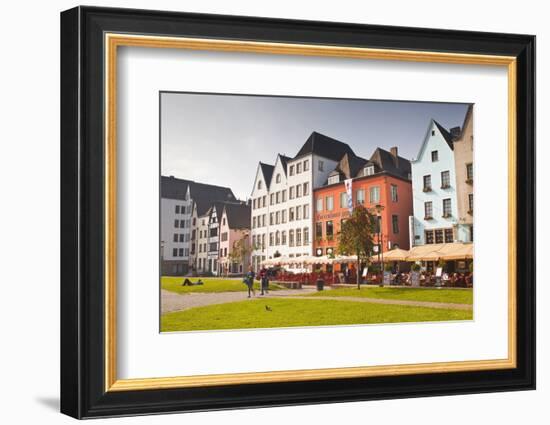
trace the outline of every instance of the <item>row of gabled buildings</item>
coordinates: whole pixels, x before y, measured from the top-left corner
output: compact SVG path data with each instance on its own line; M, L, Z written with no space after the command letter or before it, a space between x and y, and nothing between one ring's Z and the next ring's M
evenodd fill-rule
M241 274L248 266L248 257L232 256L232 250L241 244L245 247L249 247L250 225L250 204L237 199L230 188L200 183L168 176L161 176L161 274L169 276L182 276L190 273L209 274Z
M357 204L377 210L380 217L379 233L375 239L381 252L398 247L405 249L418 245L449 242L473 242L473 134L472 107L469 107L462 126L447 130L434 120L430 122L416 158L411 161L399 156L397 146L387 150L377 147L368 159L358 156L348 144L314 131L292 158L279 153L271 165L259 161L250 198L246 202L237 200L230 188L203 184L171 177L161 177L161 223L162 273L166 275L183 275L189 273L240 274L251 264L257 271L264 260L282 256L290 258L337 254L337 236L341 226ZM241 255L235 255L235 249L243 247Z
M337 238L342 222L348 218L356 204L375 209L380 218L380 232L375 239L378 251L382 252L398 247L406 249L417 245L450 242L473 242L473 136L472 109L470 105L462 126L447 130L434 120L430 121L416 159L411 161L399 156L397 146L387 150L377 147L368 159L358 156L348 144L316 132L312 133L294 157L278 154L273 165L259 162L251 195L251 238L252 246L251 263L257 270L264 260L281 256L290 257L331 255L336 253L338 243Z

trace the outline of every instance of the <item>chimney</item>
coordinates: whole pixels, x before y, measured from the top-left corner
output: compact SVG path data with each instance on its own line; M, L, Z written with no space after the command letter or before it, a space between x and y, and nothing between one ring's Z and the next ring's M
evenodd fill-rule
M453 139L456 139L460 137L461 132L461 128L458 126L450 129L450 133Z
M393 157L394 166L397 168L399 168L398 154L398 147L394 146L395 147L391 147L390 151Z

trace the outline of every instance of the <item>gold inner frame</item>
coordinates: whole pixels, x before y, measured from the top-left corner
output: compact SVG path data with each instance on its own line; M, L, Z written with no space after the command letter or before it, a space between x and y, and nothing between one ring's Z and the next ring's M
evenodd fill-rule
M107 33L105 37L105 188L105 391L124 391L226 385L381 376L490 370L515 368L517 363L516 348L516 144L516 58L512 56L501 56L401 50L360 48L333 46L187 38L134 35ZM118 379L116 371L117 354L116 299L116 198L116 148L117 50L119 46L241 52L271 54L335 57L400 61L502 66L507 67L508 77L508 283L508 357L503 359L353 367L262 372L183 376L158 378Z

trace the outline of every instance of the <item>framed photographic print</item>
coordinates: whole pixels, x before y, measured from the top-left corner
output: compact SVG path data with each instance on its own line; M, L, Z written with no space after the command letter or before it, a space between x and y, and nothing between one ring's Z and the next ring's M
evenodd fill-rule
M61 14L61 160L62 164L61 411L81 418L530 389L535 387L535 267L534 36L86 7L77 7Z

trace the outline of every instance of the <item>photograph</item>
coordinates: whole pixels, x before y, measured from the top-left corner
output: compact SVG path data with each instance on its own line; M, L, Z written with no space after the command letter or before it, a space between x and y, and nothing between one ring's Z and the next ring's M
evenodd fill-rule
M160 332L177 332L457 321L474 321L474 104L416 101L273 96L263 95L160 91L159 95L160 165L159 174L160 242Z

